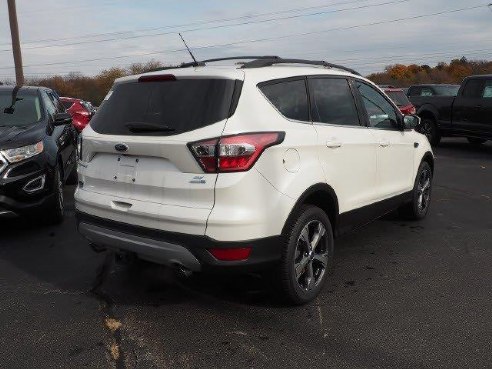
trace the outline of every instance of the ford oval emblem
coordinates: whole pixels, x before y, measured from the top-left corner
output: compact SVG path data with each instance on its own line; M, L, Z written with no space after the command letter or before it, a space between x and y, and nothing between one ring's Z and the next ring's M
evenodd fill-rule
M128 145L121 143L115 145L115 150L119 151L120 152L126 152L128 149Z

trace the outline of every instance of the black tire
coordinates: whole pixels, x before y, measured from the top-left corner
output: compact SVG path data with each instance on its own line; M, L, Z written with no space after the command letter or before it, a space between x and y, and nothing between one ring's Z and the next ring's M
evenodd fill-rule
M488 140L484 139L474 138L468 137L467 140L468 140L470 144L475 145L479 145L483 144Z
M64 207L63 184L63 179L62 172L60 166L56 167L53 183L53 197L48 206L46 220L48 224L59 224L63 222L64 216Z
M433 146L438 146L441 140L441 135L438 127L434 119L428 118L423 118L421 124L420 132L424 134L428 139L430 143Z
M410 203L406 204L400 208L400 214L405 218L409 220L421 220L427 215L430 205L432 190L432 184L433 174L429 163L424 161L420 164L415 181L412 193L412 200Z
M312 300L318 295L333 267L334 245L332 227L329 219L325 212L316 206L305 205L293 216L287 225L283 235L284 244L281 261L276 276L278 277L282 298L289 303L298 305L307 303ZM325 231L315 244L314 251L304 239L315 241L316 234L320 234L322 230L320 223Z

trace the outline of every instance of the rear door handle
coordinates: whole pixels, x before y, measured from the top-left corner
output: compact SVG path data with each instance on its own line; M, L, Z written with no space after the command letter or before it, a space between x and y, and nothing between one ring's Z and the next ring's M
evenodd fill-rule
M342 143L338 141L334 140L329 140L326 142L326 146L329 148L340 148L342 145Z
M390 146L390 142L387 140L381 140L379 143L380 146L382 147L386 147Z

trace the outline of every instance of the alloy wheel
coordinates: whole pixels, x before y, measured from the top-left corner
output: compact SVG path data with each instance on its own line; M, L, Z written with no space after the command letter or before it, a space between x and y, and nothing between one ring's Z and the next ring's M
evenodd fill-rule
M306 291L310 291L320 284L325 274L328 263L328 253L326 227L318 220L313 220L306 224L303 228L298 238L295 251L294 260L294 268L295 278L300 288Z
M419 211L422 212L426 211L429 205L430 200L431 184L431 175L430 170L426 168L420 174L418 183L417 188L417 203Z

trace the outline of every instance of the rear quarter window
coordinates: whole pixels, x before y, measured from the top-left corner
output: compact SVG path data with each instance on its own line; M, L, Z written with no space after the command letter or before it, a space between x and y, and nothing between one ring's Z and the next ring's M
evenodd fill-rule
M222 79L179 79L174 81L142 82L128 82L115 85L91 121L91 127L97 132L102 134L123 135L171 135L191 131L226 119L230 116L232 100L236 84L236 80ZM150 124L157 127L162 126L170 130L138 132L131 131L127 126L138 124Z
M258 87L265 96L285 118L296 120L309 122L309 111L307 93L305 79L303 79L276 81L271 81L259 84Z

